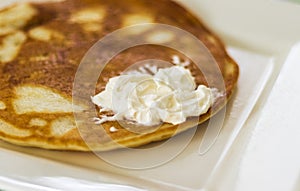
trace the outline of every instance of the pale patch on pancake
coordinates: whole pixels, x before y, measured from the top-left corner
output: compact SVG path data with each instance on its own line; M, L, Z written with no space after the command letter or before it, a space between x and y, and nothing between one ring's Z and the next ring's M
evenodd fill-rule
M28 34L30 38L41 41L48 42L52 40L60 40L64 39L64 35L59 32L55 30L46 28L47 27L38 27L31 29Z
M226 62L225 75L230 76L230 75L234 75L235 71L236 73L236 68L234 62L233 64L230 60L226 60Z
M27 39L26 35L22 32L20 31L18 31L16 32L6 36L2 41L2 44L0 44L0 63L3 62L3 63L12 61L18 54L20 49L22 45L26 40Z
M6 104L4 102L0 101L0 110L2 110L6 109Z
M37 126L42 127L47 125L47 121L43 119L39 118L34 118L30 120L29 125L29 126L33 127L31 126Z
M27 85L25 86L20 86L15 89L16 98L13 102L13 106L15 111L17 114L34 113L68 113L73 112L73 110L72 101L55 92L51 89L46 87L36 87ZM83 108L76 105L75 110L83 110Z
M19 129L12 125L8 123L1 119L0 120L0 131L3 132L8 135L22 137L26 137L31 135L31 132L29 130Z
M25 26L37 13L37 12L31 5L27 4L19 4L15 6L2 12L0 12L0 36L9 34Z
M148 42L156 44L161 43L166 43L171 41L174 40L175 37L173 33L168 31L156 31L152 33L147 36L147 40Z
M51 126L51 131L52 135L58 136L62 136L66 134L69 131L75 128L76 128L75 122L73 118L71 117L61 117L52 121Z
M215 37L211 35L207 35L207 37L206 37L210 42L214 44L218 42L217 41Z
M125 17L123 25L126 26L124 27L138 24L149 23L153 23L154 19L152 16L144 14L132 14L125 16Z
M87 8L79 11L71 15L71 20L72 22L81 23L97 22L102 21L105 15L105 9L101 7L90 7L92 8Z
M94 31L98 31L102 29L102 25L100 23L96 23L92 22L94 23L87 23L83 25L84 30L88 31L92 31L90 32Z
M72 14L70 20L71 22L81 24L84 30L89 31L97 31L101 30L102 26L102 24L101 24L105 16L105 9L102 7L94 7L90 8L86 8Z
M153 16L145 14L131 14L129 15L125 15L124 18L123 23L123 27L126 27L135 25L141 25L139 26L138 27L132 28L129 30L127 31L130 32L132 34L139 34L144 32L151 28L151 26L149 25L142 25L140 24L149 24L154 22L154 20Z
M34 62L39 62L48 61L49 60L49 56L41 56L37 55L39 56L33 56L29 58L29 61Z

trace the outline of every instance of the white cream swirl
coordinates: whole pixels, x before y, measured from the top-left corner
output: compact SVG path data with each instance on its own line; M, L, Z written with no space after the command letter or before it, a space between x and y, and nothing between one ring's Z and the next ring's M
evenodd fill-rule
M188 69L186 69L182 66L173 66L169 68L159 69L157 73L153 75L145 74L129 74L117 76L110 79L106 86L105 90L96 95L92 99L93 103L101 107L101 111L113 111L114 115L113 117L102 116L98 123L102 123L106 121L117 120L129 120L139 124L148 126L157 125L163 122L170 123L175 125L186 121L187 117L198 116L204 113L206 113L213 103L213 90L203 85L196 86L194 78Z

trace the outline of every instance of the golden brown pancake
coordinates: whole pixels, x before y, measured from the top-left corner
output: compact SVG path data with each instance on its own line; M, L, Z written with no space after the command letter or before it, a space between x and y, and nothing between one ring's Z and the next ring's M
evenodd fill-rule
M87 151L91 149L101 151L119 148L119 144L129 147L135 147L168 138L195 126L195 119L199 124L207 120L224 106L232 95L237 82L239 71L237 64L228 56L224 46L217 36L211 32L193 15L187 10L173 1L167 0L128 0L124 1L116 0L67 0L62 2L44 3L16 4L0 11L0 139L19 145L61 150L74 150ZM114 121L82 129L77 128L82 122L75 123L72 101L73 83L77 69L85 53L100 39L106 35L120 28L141 23L160 23L178 27L189 32L202 41L212 54L221 72L225 88L222 96L217 99L211 109L205 114L197 118L190 118L182 124L176 125L165 123L154 132L146 128L132 124L133 128L146 129L143 133L135 133L123 127L122 122ZM95 90L96 94L104 89L109 78L120 74L133 63L147 59L158 59L172 62L172 55L177 55L183 60L190 59L185 55L173 49L157 45L141 45L124 50L107 64L100 76ZM217 87L218 72L213 70L207 64L205 76L198 68L196 64L192 62L188 67L195 78L197 85L202 84ZM151 38L156 32L144 30L138 31L132 31L142 38ZM86 109L85 102L75 105L75 113L83 113ZM124 123L130 126L129 122L124 121ZM114 127L113 132L110 127Z

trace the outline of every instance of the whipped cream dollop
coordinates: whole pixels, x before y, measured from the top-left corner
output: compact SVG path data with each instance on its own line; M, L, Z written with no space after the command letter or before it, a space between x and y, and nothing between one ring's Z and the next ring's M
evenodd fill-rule
M105 113L105 111L111 111L115 114L112 116L101 115L96 121L100 124L107 121L122 120L128 120L143 125L150 126L157 125L163 122L174 124L174 125L182 123L186 121L187 117L198 116L204 113L206 113L213 103L215 90L202 85L196 86L195 80L190 71L182 66L172 66L172 67L160 69L153 75L142 73L126 74L110 78L106 86L105 90L92 97L92 102L100 107L100 112Z

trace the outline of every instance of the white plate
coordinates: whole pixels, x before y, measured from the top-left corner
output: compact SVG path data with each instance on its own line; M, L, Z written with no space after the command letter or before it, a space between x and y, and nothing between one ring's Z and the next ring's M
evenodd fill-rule
M203 155L199 155L199 148L205 128L206 127L199 128L192 140L185 150L172 160L160 166L152 168L139 170L132 170L118 167L105 162L92 153L51 151L31 148L23 148L0 142L1 151L0 154L0 182L9 184L11 180L25 182L48 187L68 189L67 185L75 180L69 178L80 179L83 184L91 189L97 187L100 189L104 182L111 183L119 183L125 185L133 185L144 189L172 190L176 189L181 190L188 190L186 189L198 190L205 187L208 183L222 160L248 117L270 76L273 66L272 58L229 47L229 52L239 64L240 68L240 77L237 90L232 100L228 105L224 125L217 139L208 152ZM121 150L110 152L108 154L129 162L135 161L140 164L145 160L156 160L157 157L165 154L158 151L155 155L149 156L128 156ZM185 133L176 137L176 140L171 147L175 148L182 143ZM218 121L218 115L213 119ZM46 159L51 159L57 162L54 162Z

